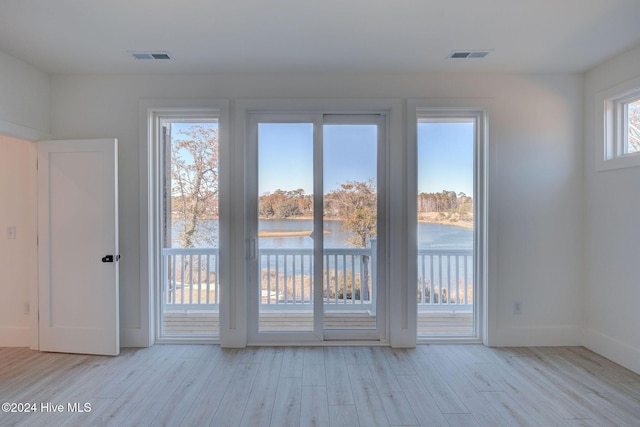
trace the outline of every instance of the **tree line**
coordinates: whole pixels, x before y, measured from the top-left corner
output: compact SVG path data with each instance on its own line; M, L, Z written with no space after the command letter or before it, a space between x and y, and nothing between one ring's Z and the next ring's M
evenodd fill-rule
M426 213L430 212L443 213L458 213L460 214L473 212L473 200L471 196L468 196L463 192L456 193L455 191L444 190L437 193L427 193L423 192L418 195L418 213Z

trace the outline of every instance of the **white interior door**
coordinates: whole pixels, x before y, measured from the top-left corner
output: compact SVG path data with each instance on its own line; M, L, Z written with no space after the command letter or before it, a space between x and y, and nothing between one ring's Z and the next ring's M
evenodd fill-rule
M117 144L115 139L98 140L42 141L38 143L38 242L39 276L39 349L43 351L111 355L119 355L118 264Z

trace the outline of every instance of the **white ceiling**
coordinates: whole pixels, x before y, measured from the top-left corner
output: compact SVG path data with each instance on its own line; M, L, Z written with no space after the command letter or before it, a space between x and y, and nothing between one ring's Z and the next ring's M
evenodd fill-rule
M1 0L0 5L0 51L21 59L49 73L141 73L278 72L285 71L318 72L333 71L346 72L502 71L515 72L580 72L640 42L640 0L268 0L176 0L171 2L142 0ZM133 61L129 51L169 51L175 59L171 61ZM446 59L451 50L493 49L485 59L454 60Z

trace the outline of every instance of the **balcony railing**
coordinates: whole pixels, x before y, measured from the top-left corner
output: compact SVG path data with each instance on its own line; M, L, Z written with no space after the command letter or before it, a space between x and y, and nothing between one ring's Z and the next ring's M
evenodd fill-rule
M471 311L473 302L473 251L469 249L454 250L450 249L418 249L418 306L420 310L438 311Z
M192 310L216 310L219 303L219 262L218 249L181 249L167 248L163 250L164 263L163 298L165 309ZM418 249L418 306L420 310L470 311L473 303L473 254L471 250ZM377 278L375 240L372 248L324 249L323 297L326 310L375 311L375 302ZM311 310L313 302L313 249L260 249L259 256L261 291L261 310Z

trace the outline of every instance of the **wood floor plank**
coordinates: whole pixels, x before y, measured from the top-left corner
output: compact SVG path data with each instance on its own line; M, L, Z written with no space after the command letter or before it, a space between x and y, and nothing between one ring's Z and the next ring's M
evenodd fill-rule
M582 367L573 363L565 358L556 349L556 353L548 353L549 349L536 349L541 356L541 360L552 369L559 373L565 380L570 381L575 385L582 388L583 392L588 393L606 393L611 391L610 387L605 383L597 379Z
M363 348L355 346L352 346L343 348L345 359L347 364L367 364L365 356L364 358Z
M534 414L541 414L534 418L544 422L553 424L556 420L576 418L580 416L580 412L567 405L563 405L563 397L560 391L549 388L539 387L534 383L527 381L525 373L513 369L511 365L503 364L487 363L489 364L482 364L486 374L490 377L506 392L514 396L520 401L527 401Z
M145 410L148 406L153 406L156 400L166 401L168 396L160 394L167 391L166 385L182 379L181 374L193 366L192 359L183 360L180 356L185 352L184 348L176 347L174 352L167 352L165 357L160 358L144 372L145 377L139 377L137 381L127 388L125 393L118 397L114 403L103 416L107 419L109 424L116 425L122 424L125 420L138 417L144 418Z
M443 427L448 427L449 424L435 403L433 398L427 389L423 385L417 375L398 375L397 378L399 383L408 399L408 401L420 426Z
M415 349L397 349L393 348L383 347L385 357L396 375L414 375L416 374L415 370L408 357L407 358L407 353Z
M41 402L51 402L57 404L63 404L67 410L69 404L79 404L80 407L84 408L84 404L87 403L87 396L91 396L90 392L79 394L77 389L91 390L83 387L87 384L91 384L95 377L94 373L98 368L89 360L94 360L99 361L103 360L114 361L114 358L98 358L91 356L85 356L81 363L74 366L74 369L70 370L60 379L41 387L41 391L32 395L32 399ZM49 413L42 411L30 417L29 424L34 425L50 425L51 421Z
M284 353L282 349L269 348L263 350L264 353L262 357L259 369L250 392L250 395L242 418L241 425L249 427L268 426L270 425L278 384L278 379L281 373L283 363Z
M22 402L26 399L30 400L37 397L36 394L44 389L43 384L52 383L72 365L74 359L65 354L55 353L48 356L43 354L35 360L32 366L26 368L19 377L17 377L9 384L4 389L8 389L17 401Z
M322 347L305 347L303 355L303 385L319 385L326 386L326 376L324 360L324 353Z
M302 378L303 371L303 367L304 347L289 347L284 349L282 368L280 376L282 377L295 378Z
M144 391L146 395L125 407L121 409L121 416L114 419L114 421L124 424L130 424L138 426L143 426L154 425L149 414L157 414L168 406L173 406L174 402L172 398L176 389L183 389L187 378L192 377L199 374L195 370L197 359L182 358L175 361L173 365L167 368L165 373L155 381Z
M131 363L123 366L122 370L117 370L104 382L95 391L93 395L96 397L109 397L118 398L133 384L140 384L142 379L148 374L150 368L152 368L166 360L168 352L179 351L175 347L167 346L153 346L143 352L139 351L133 355Z
M206 382L207 384L193 400L191 405L187 413L180 424L182 426L201 426L208 425L211 421L221 402L230 384L236 370L241 350L231 349L226 349L221 351L220 357L215 370L211 373Z
M466 409L465 411L449 412L450 413L471 413L480 425L492 427L496 426L507 427L512 427L497 411L493 410L485 395L477 390L465 375L460 371L456 365L449 360L446 353L442 354L433 353L427 356L431 363L438 367L442 375L446 380L448 385L455 395L463 402ZM432 395L436 390L429 390Z
M240 354L238 363L242 364L246 364L250 363L259 364L261 361L264 354L263 348L259 347L246 347Z
M572 427L602 427L602 424L595 421L591 419L568 419L570 420L566 420L567 424Z
M451 427L480 427L480 425L474 417L473 415L469 414L445 414L446 419L448 423Z
M302 386L300 426L303 427L310 427L329 426L329 407L327 397L327 386Z
M250 396L249 392L251 389L260 365L253 363L239 363L235 373L226 389L222 400L211 420L211 425L222 426L236 426L240 425L242 418Z
M640 382L640 375L609 360L583 347L565 347L563 354L569 359L585 366L591 366L590 371L598 373L608 377L615 382Z
M418 422L409 403L407 398L384 354L382 348L378 347L370 347L364 349L369 365L375 385L382 400L382 404L387 418L392 425L418 425Z
M347 364L344 355L343 347L324 347L324 360L327 383L327 396L329 405L353 405L354 401L351 386L349 381Z
M440 369L429 360L429 356L421 351L425 347L421 347L407 354L424 386L431 394L442 413L468 413L468 410L455 392L451 388L447 382L440 373Z
M348 371L355 403L359 424L363 426L388 426L389 422L383 409L382 402L368 365L360 364L353 364L349 366Z
M543 385L549 390L553 390L553 397L557 399L558 403L562 404L572 413L577 414L576 418L583 419L592 419L603 425L610 425L611 421L607 410L589 400L587 397L589 393L585 393L583 384L575 382L571 377L564 377L561 370L560 372L555 366L545 364L543 360L536 357L514 357L511 363L516 363L521 371L529 371L531 378L535 378L536 384Z
M505 392L482 392L486 399L507 422L511 426L522 426L539 427L541 424L534 419L512 396Z
M349 405L347 406L329 406L329 423L330 427L358 427L360 426L357 415L357 412L354 405Z
M301 410L302 378L291 378L281 377L278 381L278 385L276 393L274 406L271 417L271 426L296 427L300 424Z
M8 351L4 352L4 356L0 356L5 368L0 373L0 393L3 392L5 387L12 387L15 383L20 383L20 379L24 374L33 369L36 360L42 359L42 353L35 351L19 348L15 348Z
M450 346L446 354L450 361L454 363L467 377L471 383L475 386L478 391L505 391L502 384L498 383L493 376L487 374L487 370L492 367L492 362L480 362L477 358L473 357L472 353L463 350L467 346Z
M628 403L627 399L622 399L621 396L612 394L603 394L591 393L586 395L587 399L607 409L611 413L615 414L620 421L621 422L628 423L628 425L640 425L640 407Z
M201 358L195 363L193 369L183 382L173 389L168 404L164 405L157 413L156 417L148 417L151 421L151 425L158 426L174 426L179 425L186 416L194 401L207 387L209 379L218 365L222 353L218 346L210 346L210 350L201 356Z

